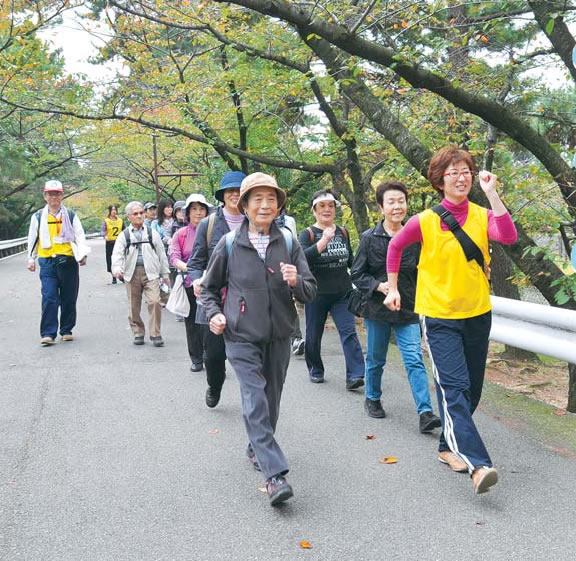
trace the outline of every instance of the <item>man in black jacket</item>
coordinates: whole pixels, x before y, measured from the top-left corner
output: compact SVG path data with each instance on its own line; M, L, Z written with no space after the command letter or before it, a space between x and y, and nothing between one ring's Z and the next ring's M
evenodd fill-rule
M365 408L368 416L383 419L386 415L381 403L381 382L392 328L402 356L419 416L419 431L425 433L441 425L440 418L433 414L428 379L422 356L420 328L418 315L414 313L414 307L417 277L417 268L420 252L420 244L415 244L404 250L399 275L402 279L402 308L398 311L391 311L382 303L388 290L386 263L388 246L393 236L402 229L407 210L407 190L402 182L388 181L379 185L376 191L376 201L384 218L375 227L364 232L351 270L351 277L358 289L365 293L368 299L364 314L367 337L365 388Z
M219 187L216 191L214 197L223 204L216 209L214 213L203 219L198 226L191 255L187 265L189 274L193 282L195 297L199 298L201 290L200 283L213 251L219 240L229 232L240 226L244 219L237 207L241 182L247 176L241 171L231 171L224 174ZM208 407L213 408L219 403L222 388L226 375L225 367L226 355L224 341L221 335L216 335L206 328L204 344L204 356L208 387L206 394L206 403ZM208 324L202 306L197 307L196 323Z

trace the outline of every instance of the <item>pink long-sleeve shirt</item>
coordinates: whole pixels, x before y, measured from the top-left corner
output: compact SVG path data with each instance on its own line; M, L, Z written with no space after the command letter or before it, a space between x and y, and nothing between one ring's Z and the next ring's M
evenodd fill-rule
M404 248L416 242L422 242L422 234L418 215L414 215L407 222L403 229L397 234L393 238L388 248L387 259L387 271L395 274L399 271L402 254ZM517 232L515 226L509 213L499 216L494 216L493 211L488 209L488 237L491 241L495 241L509 246L517 241ZM463 226L468 216L468 199L459 204L452 203L444 199L441 204L451 212L460 225ZM449 231L448 227L442 220L440 224L443 231Z
M169 262L171 266L175 267L176 259L187 263L191 254L194 243L196 232L196 226L189 225L178 230L174 235L170 243L169 258ZM191 286L191 281L186 274L185 285L187 287Z

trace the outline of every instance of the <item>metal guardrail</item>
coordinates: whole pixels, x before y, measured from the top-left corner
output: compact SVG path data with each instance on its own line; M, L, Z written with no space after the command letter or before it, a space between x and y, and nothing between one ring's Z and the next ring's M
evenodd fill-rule
M490 339L515 347L556 358L576 365L576 312L551 306L537 304L491 296L493 321Z
M21 253L27 250L27 237L17 238L18 239L6 240L0 241L0 259L6 257L20 253ZM90 233L85 235L87 239L93 239L101 236L100 232Z
M27 237L25 237L16 239L0 241L0 258L6 257L11 255L25 251L27 247Z

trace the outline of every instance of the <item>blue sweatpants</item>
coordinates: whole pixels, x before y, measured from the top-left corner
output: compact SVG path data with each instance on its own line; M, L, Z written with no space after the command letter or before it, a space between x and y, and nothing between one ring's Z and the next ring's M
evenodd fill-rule
M479 316L462 319L452 319L424 318L424 333L431 358L442 422L443 431L440 438L439 452L450 450L461 458L467 465L470 472L477 466L492 466L491 460L472 418L481 397L491 324L491 311Z

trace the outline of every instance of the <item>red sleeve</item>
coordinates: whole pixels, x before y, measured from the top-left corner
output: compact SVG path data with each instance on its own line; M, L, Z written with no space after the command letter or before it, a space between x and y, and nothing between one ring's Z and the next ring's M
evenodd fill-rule
M422 234L418 215L413 215L408 221L402 230L394 236L388 248L387 257L387 272L397 273L399 271L403 250L410 245L422 241Z
M508 212L506 214L495 217L492 210L488 210L488 238L493 241L507 245L513 245L517 240L517 231L511 216Z

